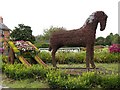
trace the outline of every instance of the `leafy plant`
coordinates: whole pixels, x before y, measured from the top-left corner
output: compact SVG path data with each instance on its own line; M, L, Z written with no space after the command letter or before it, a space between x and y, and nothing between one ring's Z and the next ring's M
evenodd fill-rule
M75 75L75 76L68 74L66 74L66 71L61 71L63 70L57 69L45 68L39 65L34 65L30 67L26 68L23 64L14 64L12 65L8 64L4 64L2 70L3 68L3 72L5 73L7 77L17 80L25 79L29 79L31 78L37 80L42 79L47 80L51 88L58 88L67 89L84 88L95 88L99 87L104 88L120 88L119 83L120 85L120 76L119 78L118 74L104 75L100 73L96 74L98 73L92 72L85 72L81 75Z
M106 75L98 74L94 72L86 72L81 75L75 76L68 75L64 77L61 75L63 74L57 71L55 72L50 72L47 74L47 78L50 85L51 86L53 87L51 88L56 88L60 87L58 88L68 89L83 88L120 88L119 83L120 85L120 78L118 78L118 74L115 74L113 78L113 75Z
M18 40L31 41L33 43L35 41L35 37L32 35L32 31L30 26L27 26L23 24L18 24L18 27L15 27L15 28L11 33L10 35L11 39L15 41Z
M58 63L63 64L70 64L75 63L76 64L85 63L86 61L85 62L86 55L85 51L83 52L84 51L80 52L68 52L70 53L66 52L57 52L56 55L56 59ZM105 50L99 52L95 52L94 55L94 61L98 63L111 63L116 62L114 63L119 62L119 58L120 54L118 53L109 53L108 50L105 49ZM47 52L43 51L45 52L41 52L39 55L39 58L40 56L42 60L46 63L52 63L51 53Z
M2 59L1 57L2 62L7 63L8 63L8 56L2 55L1 54Z
M51 63L52 61L51 54L47 52L43 51L44 52L41 52L37 55L46 63Z
M38 78L43 77L41 78L45 77L46 71L48 70L44 70L46 69L39 65L34 65L30 67L27 67L27 68L22 64L17 64L9 65L11 64L6 64L5 66L4 64L3 71L6 75L7 77L17 80L31 78Z
M118 74L111 74L113 75L109 75L101 76L102 81L101 79L101 87L106 88L120 88L120 76L119 78Z

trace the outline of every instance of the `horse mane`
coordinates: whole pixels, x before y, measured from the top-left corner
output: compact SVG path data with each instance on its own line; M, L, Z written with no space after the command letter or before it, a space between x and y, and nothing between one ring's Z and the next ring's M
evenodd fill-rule
M85 23L92 23L95 18L95 12L91 14L87 19Z

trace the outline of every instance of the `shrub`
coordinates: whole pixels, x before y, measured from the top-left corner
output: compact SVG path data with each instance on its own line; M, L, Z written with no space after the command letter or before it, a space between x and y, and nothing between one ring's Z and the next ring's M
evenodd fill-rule
M114 44L110 46L109 49L110 53L120 53L120 44Z
M58 52L56 55L56 60L59 61L57 62L61 64L65 64L78 63L83 63L84 59L84 53L78 53L68 52L70 53L66 52Z
M51 54L48 52L42 51L44 52L39 53L38 56L46 63L51 63L52 61Z
M59 52L57 53L56 54L56 61L57 59L58 63L63 64L78 63L83 63L85 58L84 55L84 53L77 53L69 52L71 53L63 52ZM52 61L51 53L43 51L44 52L39 53L39 57L46 63L51 63ZM80 54L80 55L79 56L79 54Z
M60 70L56 69L49 69L49 68L47 69L39 65L34 65L30 67L26 68L23 64L12 64L14 65L7 64L3 64L2 71L3 69L3 71L6 75L8 77L16 80L27 79L33 78L34 79L47 79L48 82L51 88L58 88L67 89L84 88L94 88L92 87L97 88L97 87L106 88L120 88L119 83L120 85L120 77L118 77L118 74L106 75L98 74L94 72L85 72L81 75L77 75L73 76L74 75L65 74L65 71Z
M94 72L86 72L81 75L75 76L68 75L64 77L61 72L55 71L57 72L50 72L47 74L47 78L49 83L52 88L59 88L68 89L83 88L120 88L119 83L120 85L120 77L118 80L118 74L114 75L103 75L99 74L99 75Z
M51 70L45 75L47 76L47 80L49 84L51 87L52 88L60 88L64 87L65 83L66 82L64 82L66 78L67 80L67 75L62 72L63 71L57 70Z
M101 80L102 78L101 83L101 87L106 88L120 88L120 76L119 78L118 74L114 74L110 75L100 76L102 77Z
M47 78L49 85L50 83L51 88L61 88L65 89L80 88L84 88L85 87L85 83L82 78L81 76L74 77L70 75L65 74L63 71L58 70L56 71L51 71L48 73L47 74Z
M77 64L86 62L85 60L86 56L86 53L84 52L68 52L70 53L66 52L57 52L56 55L56 59L58 63L63 64L67 64L76 63ZM119 62L119 59L120 53L110 53L106 50L99 52L95 52L94 57L94 61L98 63L108 63ZM47 52L41 52L39 55L40 58L46 63L52 63L51 53Z
M48 48L49 47L49 43L35 43L35 46L38 48Z
M2 69L4 73L5 73L7 77L17 80L23 79L36 78L42 78L40 77L44 78L46 74L46 72L47 70L41 66L39 65L34 65L30 67L27 67L27 68L22 64L12 64L14 65L10 64L6 64L5 66L4 64Z
M119 56L120 54L116 53L112 54L114 53L104 52L96 52L94 55L94 61L98 63L108 63L119 62Z
M40 45L39 48L48 48L49 46L49 44L48 43L44 43Z

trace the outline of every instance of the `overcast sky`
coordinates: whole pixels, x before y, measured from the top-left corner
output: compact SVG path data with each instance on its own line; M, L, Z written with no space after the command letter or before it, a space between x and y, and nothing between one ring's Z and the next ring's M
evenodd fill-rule
M113 34L118 33L118 1L120 0L0 0L0 16L2 16L4 20L3 22L11 29L14 29L15 26L18 26L18 24L23 24L27 25L31 27L33 31L33 35L38 35L43 34L43 30L46 29L50 28L50 26L64 27L65 28L69 30L70 29L76 29L81 27L85 22L89 15L96 11L102 10L103 11L108 15L108 19L106 29L103 31L99 31L100 27L98 25L97 32L97 37L100 36L106 37L106 36L112 32Z

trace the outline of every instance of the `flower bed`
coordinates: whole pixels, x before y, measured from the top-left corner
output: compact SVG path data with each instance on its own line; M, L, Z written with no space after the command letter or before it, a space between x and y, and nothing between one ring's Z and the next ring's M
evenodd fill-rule
M18 50L26 52L24 51L34 51L36 49L30 45L25 41L21 40L23 41L16 41L14 42L15 46L19 49Z

